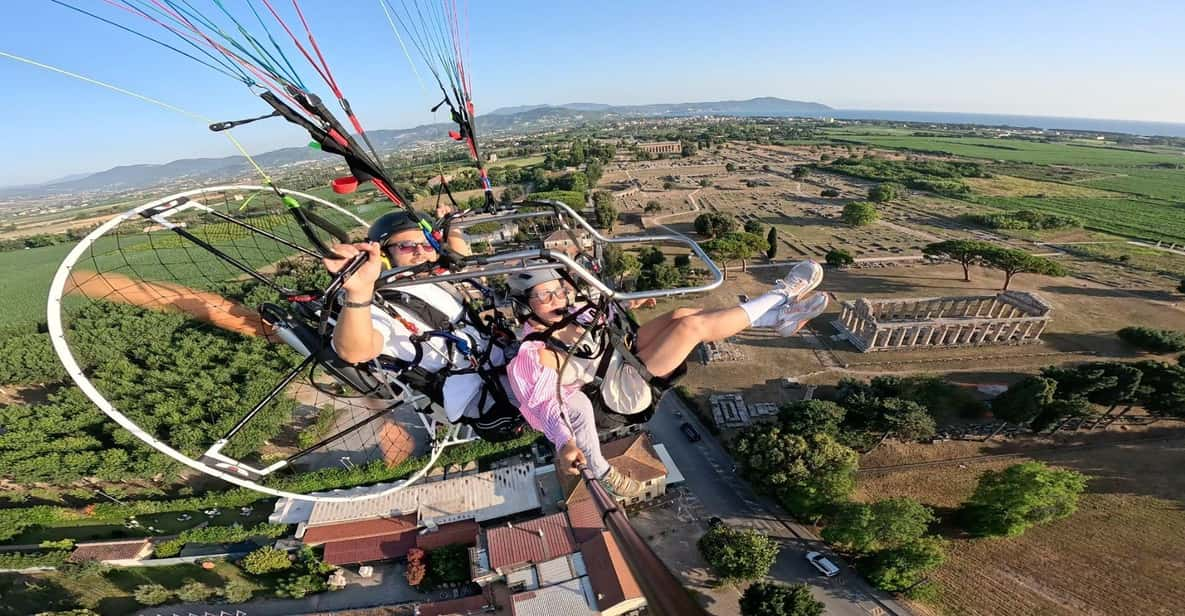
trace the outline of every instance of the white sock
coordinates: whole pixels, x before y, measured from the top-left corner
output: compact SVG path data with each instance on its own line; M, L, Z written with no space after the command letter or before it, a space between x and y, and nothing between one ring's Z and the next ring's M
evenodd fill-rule
M740 307L748 316L751 326L758 327L769 327L776 321L777 313L776 309L782 305L787 299L786 295L778 292L768 292L749 301L741 303ZM761 317L772 315L768 320ZM770 322L762 325L763 321Z

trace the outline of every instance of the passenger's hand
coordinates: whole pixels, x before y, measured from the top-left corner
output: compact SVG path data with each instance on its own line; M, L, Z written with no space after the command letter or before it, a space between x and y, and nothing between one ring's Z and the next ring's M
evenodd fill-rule
M631 309L647 308L651 308L657 306L657 302L656 298L649 298L634 300L629 304Z
M337 274L352 258L361 253L367 254L367 260L343 283L343 288L352 301L368 301L373 295L375 283L383 268L381 256L381 249L377 243L366 242L354 244L338 244L331 247L332 251L341 257L336 259L328 257L322 259L323 263L330 273Z
M569 439L557 454L558 460L557 466L563 470L566 474L573 475L579 475L581 472L578 465L587 465L587 461L584 454L575 443L574 439Z

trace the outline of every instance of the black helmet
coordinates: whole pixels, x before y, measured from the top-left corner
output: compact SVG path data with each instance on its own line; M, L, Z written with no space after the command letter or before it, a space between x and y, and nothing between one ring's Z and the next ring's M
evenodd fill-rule
M410 229L420 229L419 224L405 211L395 211L386 214L377 219L370 227L367 236L368 241L382 244L394 233Z

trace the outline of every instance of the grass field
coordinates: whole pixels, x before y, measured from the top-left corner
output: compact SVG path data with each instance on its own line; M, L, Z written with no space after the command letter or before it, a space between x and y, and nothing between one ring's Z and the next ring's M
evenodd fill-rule
M861 143L894 149L905 149L926 152L937 152L972 158L1017 162L1048 164L1117 166L1134 166L1185 162L1183 156L1133 150L1081 145L1034 142L1010 139L997 139L953 137L922 137L904 136L900 137L851 135L842 137L842 141Z
M1096 179L1084 180L1082 184L1102 189L1129 193L1162 199L1174 200L1180 202L1185 201L1185 170L1174 169L1123 168L1114 170L1116 174Z
M1084 227L1131 237L1180 243L1185 242L1185 205L1134 197L1104 198L1047 197L978 197L975 202L1005 210L1035 210L1076 217L1082 221Z
M52 278L62 260L72 248L68 243L40 248L0 253L0 271L4 272L3 285L5 295L4 310L0 311L0 327L11 326L30 328L37 323L45 320L46 300Z
M1055 465L1073 468L1093 476L1077 513L1065 520L1032 529L1018 538L973 540L952 535L948 563L932 577L941 588L938 606L923 606L918 612L975 616L1000 616L1016 614L1080 615L1141 614L1174 614L1185 610L1185 595L1177 591L1185 563L1185 480L1177 471L1185 461L1185 439L1110 446L1101 449L1037 453L1031 457ZM974 463L955 464L859 477L858 498L872 500L894 496L911 496L948 514L971 493L981 472L1021 462L1021 458Z
M159 584L175 590L191 579L219 589L233 580L245 581L255 588L257 594L268 587L259 581L243 574L236 566L217 561L213 570L205 570L197 565L114 569L105 573L94 573L83 575L43 574L31 575L0 574L0 593L5 599L0 602L0 616L13 616L31 614L54 609L67 609L77 606L88 607L105 616L120 616L132 613L141 608L132 595L137 586L145 584Z

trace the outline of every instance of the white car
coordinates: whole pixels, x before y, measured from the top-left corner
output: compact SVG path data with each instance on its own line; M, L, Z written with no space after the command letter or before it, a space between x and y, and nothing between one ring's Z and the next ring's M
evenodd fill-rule
M840 573L840 569L833 563L821 554L817 552L809 552L805 554L806 560L820 572L827 577L832 577Z

